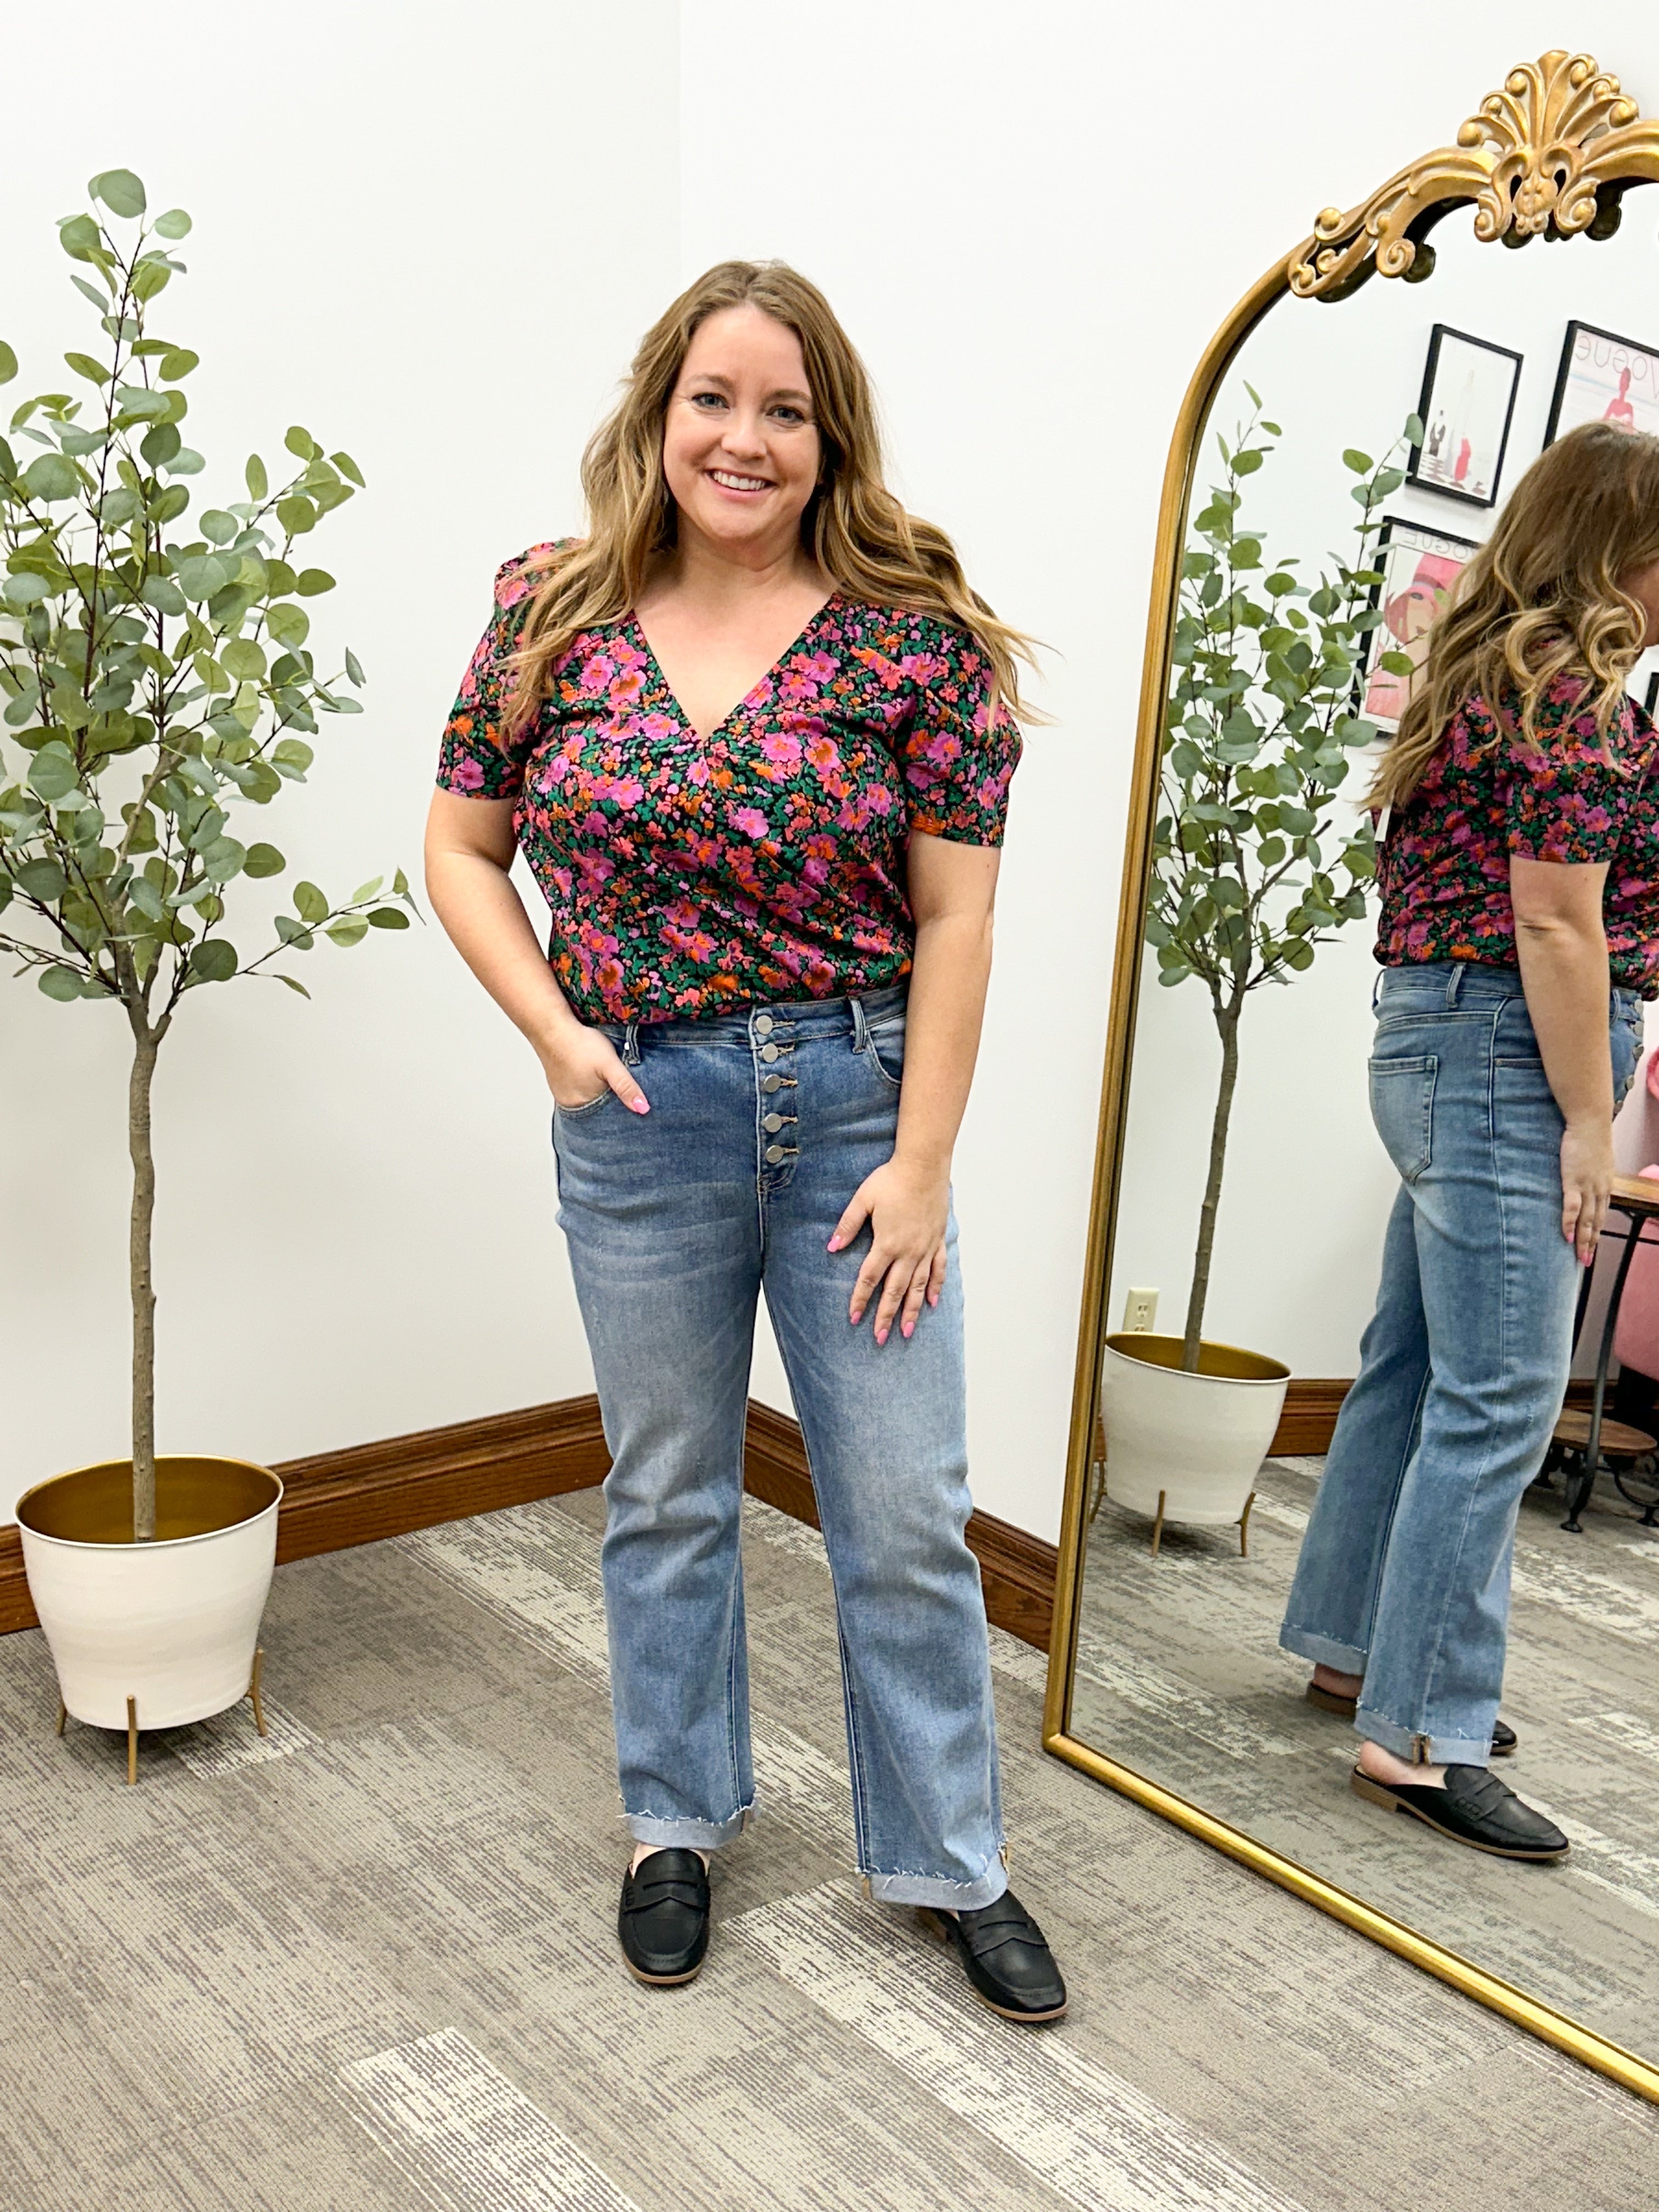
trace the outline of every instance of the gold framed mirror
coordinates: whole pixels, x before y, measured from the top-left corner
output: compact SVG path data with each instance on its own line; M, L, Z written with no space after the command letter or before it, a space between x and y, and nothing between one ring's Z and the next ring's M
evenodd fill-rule
M1659 1668L1644 1672L1659 1635L1659 1453L1634 1488L1598 1488L1580 1535L1560 1528L1561 1492L1528 1494L1506 1697L1519 1694L1529 1797L1542 1775L1577 1846L1568 1871L1478 1859L1408 1822L1382 1822L1340 1793L1352 1740L1301 1701L1308 1667L1277 1651L1271 1632L1373 1288L1390 1169L1363 1112L1370 939L1356 902L1328 921L1317 961L1295 955L1267 1010L1229 1041L1190 988L1157 989L1156 848L1171 700L1181 698L1183 593L1201 589L1218 497L1265 508L1259 566L1307 578L1358 499L1378 583L1356 644L1355 702L1369 714L1412 681L1417 605L1441 592L1528 460L1580 411L1602 411L1597 379L1621 373L1607 415L1659 385L1659 311L1646 308L1659 236L1621 216L1629 188L1659 180L1659 127L1589 55L1555 52L1514 69L1455 135L1278 258L1223 321L1190 379L1170 443L1156 540L1079 1340L1043 1740L1048 1750L1627 2087L1659 2102L1659 1851L1644 1832L1659 1805ZM1152 1299L1184 1297L1195 1231L1212 1299L1205 1340L1249 1333L1231 1370L1284 1399L1249 1498L1182 1516L1160 1491L1109 1479L1102 1380L1115 1329L1148 1331ZM1220 1209L1209 1147L1216 1083L1229 1098L1238 1082ZM1353 837L1360 811L1331 783L1316 796L1337 842ZM1659 1160L1659 1127L1629 1136ZM1164 981L1191 981L1166 957Z

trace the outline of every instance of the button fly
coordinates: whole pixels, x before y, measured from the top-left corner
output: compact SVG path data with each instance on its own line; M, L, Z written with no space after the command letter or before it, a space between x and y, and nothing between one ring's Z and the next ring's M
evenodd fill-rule
M785 1126L785 1119L781 1114L772 1113L765 1116L763 1126L767 1132L775 1133Z
M755 1018L754 1027L756 1033L764 1038L769 1035L774 1026L773 1018L763 1012Z
M784 1079L775 1073L769 1073L763 1079L762 1088L767 1093L774 1092L781 1086Z
M782 1162L786 1156L785 1148L776 1143L766 1147L763 1157L768 1165L775 1165Z
M760 1056L763 1060L768 1062L775 1061L780 1056L780 1048L775 1044L768 1043L762 1048Z

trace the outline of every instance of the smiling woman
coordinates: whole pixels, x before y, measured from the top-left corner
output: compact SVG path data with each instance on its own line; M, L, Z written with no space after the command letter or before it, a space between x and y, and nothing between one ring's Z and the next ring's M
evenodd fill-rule
M588 536L535 547L499 572L495 608L447 725L427 850L433 903L467 963L538 1053L553 1097L561 1210L613 1457L603 1557L621 1790L636 1851L623 1879L618 1929L629 1970L653 1984L691 1979L708 1942L708 1855L737 1838L752 1811L739 1527L746 1393L757 1297L763 1288L810 1453L841 1621L859 1867L873 1897L926 1910L988 2004L1021 2022L1059 2018L1066 1992L1039 1929L1007 1891L982 1595L969 1547L961 1297L950 1202L950 1160L972 1075L990 963L993 900L1010 781L1020 750L1015 660L1030 649L969 590L951 541L886 490L866 373L821 294L783 265L729 263L693 284L645 337L621 402L584 457ZM553 914L545 957L508 876L522 848Z

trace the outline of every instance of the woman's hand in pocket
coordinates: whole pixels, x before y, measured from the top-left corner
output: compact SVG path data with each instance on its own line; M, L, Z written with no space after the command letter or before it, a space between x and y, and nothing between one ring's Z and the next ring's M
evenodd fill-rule
M872 1327L877 1344L885 1343L896 1316L905 1339L913 1334L924 1302L936 1305L946 1276L950 1179L904 1166L895 1158L868 1176L845 1208L827 1249L834 1254L848 1245L868 1223L872 1244L858 1273L849 1305L849 1322L857 1326L873 1297L878 1297Z
M1607 1211L1614 1167L1611 1120L1600 1115L1583 1122L1567 1122L1561 1141L1560 1158L1563 1198L1562 1233L1573 1246L1581 1266L1591 1265Z
M612 1042L603 1032L573 1020L564 1021L549 1040L538 1045L538 1054L556 1105L568 1112L593 1104L609 1090L635 1113L648 1113L648 1102Z

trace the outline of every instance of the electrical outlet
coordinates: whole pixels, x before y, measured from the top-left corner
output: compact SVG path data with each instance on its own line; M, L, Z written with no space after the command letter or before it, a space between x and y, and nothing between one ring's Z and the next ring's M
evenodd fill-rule
M1149 1333L1155 1330L1159 1292L1154 1288L1131 1288L1127 1291L1122 1328L1125 1333Z

